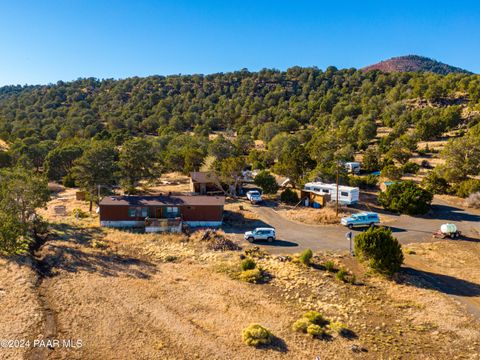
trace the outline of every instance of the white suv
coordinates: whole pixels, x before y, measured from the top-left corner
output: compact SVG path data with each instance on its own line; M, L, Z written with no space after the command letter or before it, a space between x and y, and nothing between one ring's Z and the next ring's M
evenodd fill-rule
M276 236L275 229L271 228L257 228L254 230L245 232L244 237L244 239L250 242L253 242L257 240L266 240L269 242L273 242L276 238Z

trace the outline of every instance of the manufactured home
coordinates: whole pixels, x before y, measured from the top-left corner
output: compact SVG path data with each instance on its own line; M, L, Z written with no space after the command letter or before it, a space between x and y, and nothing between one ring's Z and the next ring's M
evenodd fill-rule
M310 183L305 184L303 191L308 191L315 194L324 195L329 195L332 202L337 200L337 188L336 184L330 184L319 182L310 182ZM359 187L351 187L339 185L338 188L338 200L340 204L349 205L356 204L359 199Z
M223 196L160 195L158 196L110 196L103 198L99 205L100 213L100 225L105 227L126 228L144 228L146 232L166 231L179 232L184 224L193 227L217 227L222 224L225 199Z

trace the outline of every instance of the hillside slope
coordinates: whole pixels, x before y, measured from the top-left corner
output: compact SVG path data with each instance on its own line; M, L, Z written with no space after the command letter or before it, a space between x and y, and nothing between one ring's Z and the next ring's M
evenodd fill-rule
M469 71L440 62L426 57L415 55L404 56L396 57L362 68L363 71L378 70L385 72L432 72L438 74L445 75L451 73L459 73L472 74Z

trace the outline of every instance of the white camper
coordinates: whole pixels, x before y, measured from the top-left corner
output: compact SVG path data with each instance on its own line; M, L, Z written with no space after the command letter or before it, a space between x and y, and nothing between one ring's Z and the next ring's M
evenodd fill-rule
M308 191L316 193L322 195L329 194L331 198L331 202L332 201L336 202L337 198L336 190L337 188L336 184L328 184L320 182L312 182L305 184L304 189ZM351 187L339 185L338 190L338 200L340 204L350 205L358 203L359 197L359 192L360 192L358 187Z

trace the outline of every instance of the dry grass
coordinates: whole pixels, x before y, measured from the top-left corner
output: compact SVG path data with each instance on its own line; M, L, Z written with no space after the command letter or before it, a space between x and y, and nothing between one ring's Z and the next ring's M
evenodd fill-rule
M189 176L180 173L174 172L176 173L170 173L162 174L161 178L157 181L152 184L145 185L144 189L147 193L152 194L166 193L170 192L177 193L187 193L191 191L190 186L190 180Z
M311 359L317 356L327 359L386 358L450 359L459 355L474 359L480 342L480 323L467 316L462 308L452 299L438 292L415 284L414 278L407 283L401 284L372 276L353 258L339 254L321 253L315 254L312 267L305 267L285 256L270 256L264 253L254 257L258 267L270 275L270 281L264 285L246 284L230 276L231 269L238 269L241 261L237 252L212 252L206 247L199 231L189 238L178 234L140 234L89 226L89 219L78 220L69 216L59 218L53 216L55 230L37 256L44 265L47 276L39 288L35 288L35 275L28 266L0 258L0 290L0 305L9 310L0 314L0 338L43 336L43 317L37 290L48 300L47 306L55 313L56 338L83 339L84 346L77 350L62 348L50 353L49 358L90 359L130 359L134 358L159 359ZM477 243L454 242L464 246L463 250L454 247L453 241L411 246L430 263L445 267L447 273L478 283L480 279L480 251ZM349 340L335 334L333 341L319 341L292 332L292 323L307 310L317 310L329 320L342 322L359 337ZM242 343L241 330L250 323L260 323L278 337L273 346L262 349L251 348ZM337 281L334 274L322 270L322 264L329 260L355 274L362 285L355 286ZM369 352L357 354L351 351L352 344L367 348ZM25 357L25 353L20 351L11 354L12 359ZM105 247L92 247L95 241L104 243ZM72 198L68 210L78 206ZM238 208L239 203L233 201L229 206ZM238 210L247 215L251 209Z
M392 128L388 127L378 127L377 130L377 134L376 138L379 139L380 139L386 136L392 132L393 130Z
M9 148L9 146L4 140L0 139L0 150L8 150Z
M445 240L431 243L413 244L409 245L409 249L415 251L416 255L411 257L412 260L420 259L437 272L458 278L470 281L480 285L480 242L474 242L457 240L453 241L449 240Z
M307 224L320 225L339 224L341 217L347 216L354 212L353 210L346 207L340 207L338 217L336 216L336 212L335 208L331 206L327 206L319 209L315 209L310 207L299 207L295 208L283 205L278 211L282 215L290 220Z
M6 259L0 257L0 306L3 310L0 313L0 339L28 339L33 340L36 336L38 331L42 326L43 317L40 303L36 292L35 285L37 278L35 273L31 267L31 262L27 259L18 258L16 259ZM26 349L22 348L18 348L8 349L0 348L0 357L3 359L22 359L26 354Z

